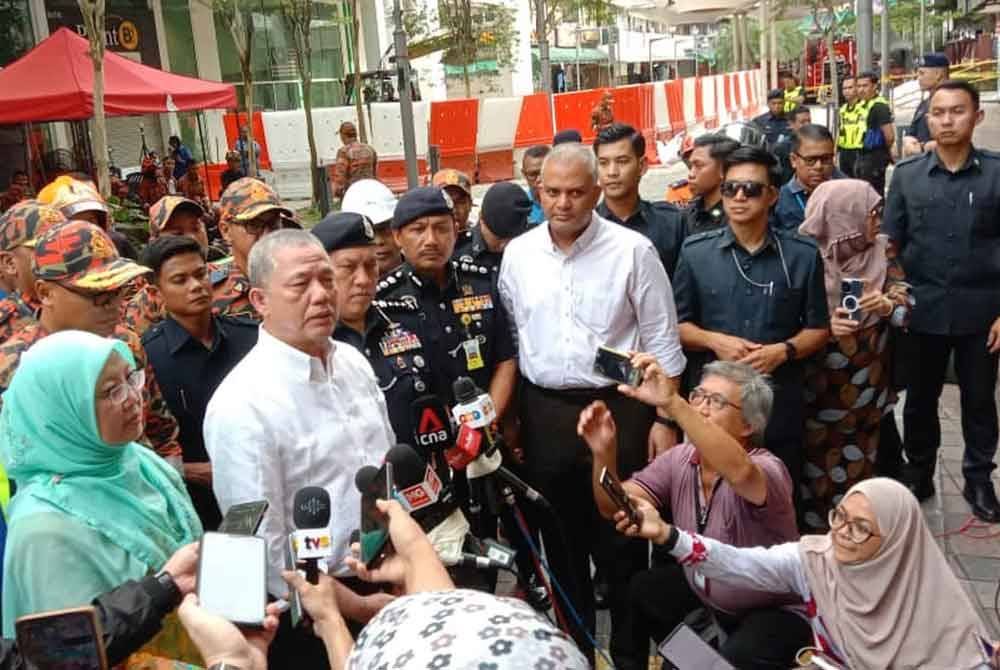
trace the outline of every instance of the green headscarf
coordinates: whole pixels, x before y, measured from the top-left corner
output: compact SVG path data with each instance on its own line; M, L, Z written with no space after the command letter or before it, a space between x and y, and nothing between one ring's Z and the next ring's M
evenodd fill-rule
M134 358L125 343L78 331L65 331L47 336L26 351L4 397L0 421L0 458L18 489L9 506L8 527L37 512L59 510L97 532L108 543L125 551L152 571L160 568L177 549L202 535L201 525L180 477L172 467L146 447L133 442L125 445L111 445L101 440L95 406L96 384L113 351L134 367ZM106 546L94 546L92 558L98 561ZM144 575L121 575L122 581Z

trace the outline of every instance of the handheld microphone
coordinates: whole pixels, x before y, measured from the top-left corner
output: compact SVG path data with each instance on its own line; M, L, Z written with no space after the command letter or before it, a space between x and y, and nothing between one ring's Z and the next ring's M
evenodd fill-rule
M426 510L439 501L443 487L442 482L432 467L410 445L397 444L388 451L385 457L386 462L392 463L394 482L397 489L406 502L412 516L419 521L425 514L420 511Z
M437 396L425 395L418 398L411 403L411 423L413 427L413 438L415 447L427 455L447 449L454 442L454 435L450 417L445 405Z
M319 577L319 560L332 558L331 539L329 529L331 502L329 494L324 487L309 486L296 491L293 502L293 522L296 528L290 539L296 564L304 564L307 581L317 585Z

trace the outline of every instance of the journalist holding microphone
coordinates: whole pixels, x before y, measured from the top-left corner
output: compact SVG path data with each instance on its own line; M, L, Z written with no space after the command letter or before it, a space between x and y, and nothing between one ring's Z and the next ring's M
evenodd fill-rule
M622 484L626 493L658 509L667 509L679 527L739 546L772 545L798 538L792 501L792 484L785 465L761 443L774 397L766 376L743 363L717 361L705 365L699 385L690 391L690 402L679 396L653 356L636 353L631 361L644 375L640 386L619 386L620 393L653 406L675 418L688 440L663 454ZM729 636L720 652L738 668L788 668L797 650L809 642L809 627L803 617L787 608L796 602L795 597L716 581L695 568L662 558L654 551L653 567L633 576L629 590L633 634L628 652L616 659L619 670L647 667L649 639L659 644L689 613L704 605ZM598 508L610 520L618 509L599 481L604 468L617 476L616 424L605 405L597 401L580 414L578 431L593 453L593 489Z

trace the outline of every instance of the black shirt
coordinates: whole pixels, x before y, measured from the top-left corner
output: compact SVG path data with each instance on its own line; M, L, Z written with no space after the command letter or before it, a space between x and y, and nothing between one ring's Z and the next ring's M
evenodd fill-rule
M778 161L781 173L781 185L786 184L794 175L794 169L791 163L791 136L787 134L783 134L773 147L772 152Z
M224 192L227 187L234 182L246 176L241 168L230 170L228 169L221 174L221 183L220 198L222 192Z
M711 207L706 209L704 199L701 195L692 200L688 206L683 211L685 232L688 237L728 226L728 221L721 200Z
M681 210L672 204L665 202L651 202L639 199L637 211L624 221L620 220L603 201L597 206L596 212L602 217L631 229L643 235L652 242L669 277L672 277L675 270L681 246L685 238L684 218Z
M751 255L736 240L729 226L691 237L684 243L673 284L679 323L690 322L706 330L741 337L757 343L768 344L783 342L807 328L825 328L829 323L823 264L814 241L794 233L770 230L764 245ZM801 436L803 428L803 361L789 361L774 370L775 390L774 410L767 434L772 438ZM715 358L712 352L690 352L689 365L693 379L697 379L702 366Z
M781 135L789 132L789 127L787 119L783 116L776 116L769 111L759 116L754 118L753 122L760 127L766 138L768 147L773 147L778 141Z
M495 276L498 274L502 257L502 253L490 251L482 234L478 223L460 234L456 243L452 258L460 262L471 263L488 267Z
M957 172L951 173L940 162L935 150L902 161L896 166L886 204L882 231L897 243L900 260L916 301L909 327L916 332L939 335L966 335L986 332L1000 312L1000 153L973 148L967 161Z
M929 106L930 98L928 97L921 101L915 111L910 125L905 134L916 138L922 144L932 140L927 120L927 114L929 110Z
M880 130L883 125L891 124L894 118L890 108L887 104L880 102L876 102L869 110L867 121L867 128L869 131ZM863 149L863 153L876 156L884 160L887 165L890 160L890 155L888 146L884 144L876 149Z

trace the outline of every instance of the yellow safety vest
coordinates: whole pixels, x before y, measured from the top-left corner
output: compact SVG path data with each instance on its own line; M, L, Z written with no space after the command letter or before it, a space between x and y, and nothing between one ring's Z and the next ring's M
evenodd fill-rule
M787 113L791 112L796 107L800 104L796 99L804 96L803 90L802 86L799 86L790 91L785 90L784 95L784 112Z
M859 150L863 148L863 139L867 126L868 106L862 101L852 105L848 104L842 105L839 111L840 123L837 147L841 149L854 150Z

